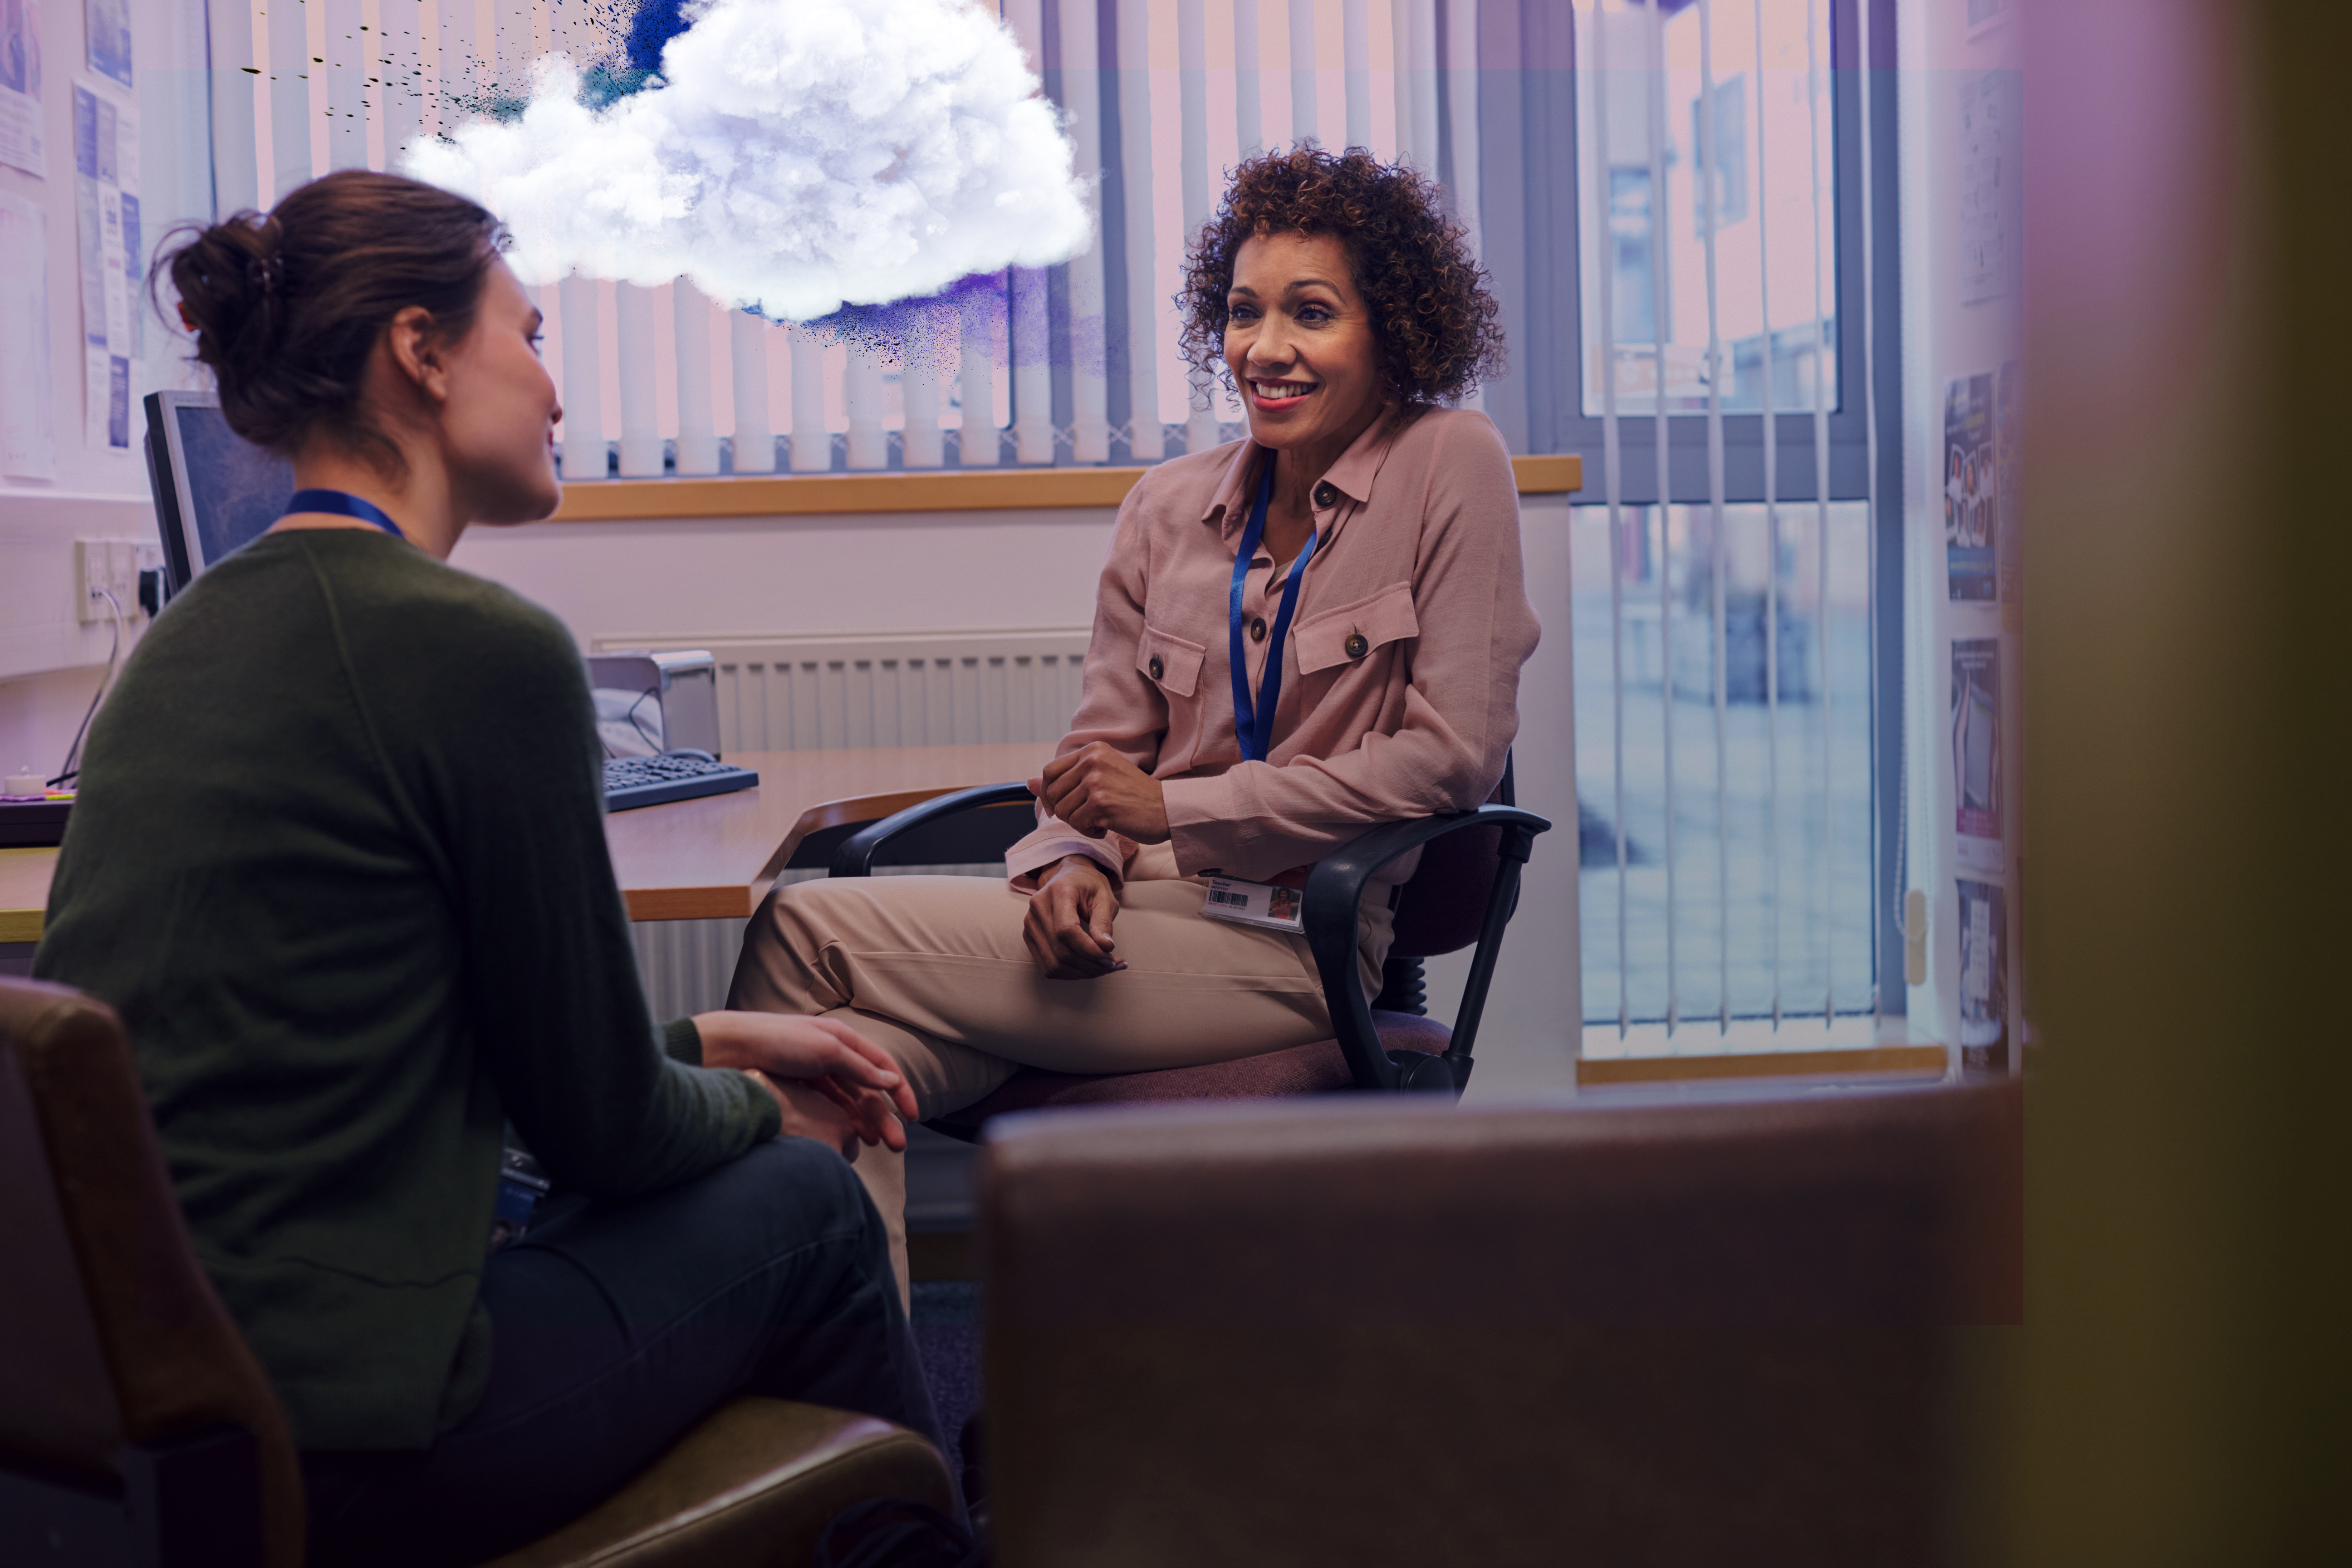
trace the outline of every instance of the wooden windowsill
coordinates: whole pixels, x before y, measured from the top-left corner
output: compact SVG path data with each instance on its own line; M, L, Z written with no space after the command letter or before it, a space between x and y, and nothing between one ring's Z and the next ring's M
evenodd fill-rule
M596 480L569 483L552 521L586 521L827 514L1117 507L1146 471L1142 467L1026 468ZM1513 458L1520 494L1559 494L1581 489L1581 458L1573 454Z
M1948 1069L1948 1052L1943 1045L1921 1043L1841 1048L1640 1057L1580 1060L1577 1065L1578 1084L1584 1088L1760 1078L1839 1076L1868 1078L1940 1076Z

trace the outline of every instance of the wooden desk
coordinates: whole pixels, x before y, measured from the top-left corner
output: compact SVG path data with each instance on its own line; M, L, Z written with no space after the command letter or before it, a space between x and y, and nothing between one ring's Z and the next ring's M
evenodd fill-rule
M632 920L747 919L805 837L825 827L879 818L956 788L1028 777L1051 756L1051 742L732 753L727 759L759 772L762 783L752 790L614 814L606 819L607 840ZM54 848L0 849L0 944L37 942L58 851Z
M58 851L53 848L0 848L0 944L38 942L50 883Z
M730 753L726 759L759 772L761 784L755 790L616 814L607 818L607 836L617 877L633 920L748 919L805 837L825 827L879 818L959 787L1026 778L1052 755L1053 742Z

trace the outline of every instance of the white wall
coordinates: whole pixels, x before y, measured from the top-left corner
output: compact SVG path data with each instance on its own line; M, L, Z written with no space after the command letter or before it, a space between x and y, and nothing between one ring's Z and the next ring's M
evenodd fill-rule
M617 636L710 636L941 629L991 629L1087 624L1115 514L1111 508L1020 512L970 512L548 524L469 531L452 558L452 563L499 582L555 612L585 647L595 638Z
M1477 1066L1465 1100L1477 1103L1525 1093L1574 1091L1576 1053L1582 1025L1570 553L1569 496L1521 497L1522 537L1528 595L1543 627L1539 647L1520 675L1520 731L1514 747L1517 803L1554 822L1553 830L1538 838L1523 879L1519 908L1507 936L1475 1052ZM1466 954L1431 962L1431 1015L1451 1020Z
M65 496L0 490L0 767L12 773L26 763L47 777L61 767L76 725L100 675L113 636L111 621L87 626L78 620L75 538L155 539L155 515L142 486L136 497ZM126 658L144 620L133 616L122 648Z
M27 762L47 773L60 763L111 642L110 627L79 620L73 541L81 538L155 540L155 526L143 465L135 445L127 452L90 442L85 430L72 105L73 81L87 76L84 7L78 0L43 0L38 10L44 68L42 108L47 177L0 164L0 189L41 207L47 217L47 275L57 473L47 480L0 475L0 755L9 772ZM142 238L149 250L176 222L212 216L202 6L188 0L129 0L132 25L134 99L140 115ZM133 398L157 387L186 384L183 348L150 311L145 321L145 359L133 368ZM143 420L134 406L131 421L134 443ZM21 376L27 367L9 364L0 374Z

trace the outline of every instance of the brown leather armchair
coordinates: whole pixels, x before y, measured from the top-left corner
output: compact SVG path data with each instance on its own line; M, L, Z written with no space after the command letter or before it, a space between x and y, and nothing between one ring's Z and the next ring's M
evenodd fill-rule
M2021 1100L2009 1086L1637 1100L1466 1111L1425 1095L1067 1110L1002 1118L991 1127L981 1172L992 1517L1003 1561L1026 1568L1170 1564L1897 1564L1936 1562L1955 1514L1943 1483L1965 1400L1951 1375L1958 1327L2021 1321Z
M198 1266L145 1109L126 1035L113 1011L66 987L0 977L0 1563L297 1568L305 1548L304 1491L292 1438L270 1385ZM768 1399L743 1398L717 1410L629 1486L577 1521L499 1562L507 1567L798 1564L834 1514L867 1497L905 1497L950 1510L951 1489L940 1454L920 1436L868 1416Z

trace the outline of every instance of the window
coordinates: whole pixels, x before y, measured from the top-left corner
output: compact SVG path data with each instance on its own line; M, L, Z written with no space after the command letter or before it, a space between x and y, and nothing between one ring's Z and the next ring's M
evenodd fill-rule
M1145 462L1232 437L1238 411L1191 384L1174 350L1181 251L1237 157L1307 137L1412 161L1445 189L1502 300L1512 368L1479 399L1515 451L1581 453L1588 479L1572 526L1586 1016L1602 1026L1851 1016L1901 999L1877 987L1877 955L1895 951L1892 844L1899 726L1900 442L1874 442L1872 423L1894 431L1898 374L1894 294L1892 91L1872 94L1861 70L1865 32L1891 60L1892 1L1752 0L1002 0L1004 16L1069 118L1083 173L1099 175L1098 243L1064 266L981 279L935 312L928 354L875 336L781 329L690 295L577 279L541 290L569 416L584 433L566 476L646 473ZM620 49L599 16L520 0L427 9L406 0L331 1L287 6L214 8L215 165L223 207L249 204L327 167L383 161L408 138L512 97L541 54Z
M1577 734L1584 1020L1603 1029L1592 1047L1606 1052L1617 1024L1703 1025L1813 1018L1804 1043L1818 1043L1830 1009L1851 1017L1873 1011L1870 616L1865 505L1841 501L1825 508L1727 505L1718 551L1707 506L1620 508L1613 551L1606 506L1571 509ZM1621 825L1626 860L1621 883L1616 853ZM1719 562L1724 578L1718 616L1714 575Z
M1585 1055L1872 1044L1879 1013L1904 1005L1900 984L1880 988L1880 954L1900 951L1892 922L1900 690L1900 521L1899 453L1872 428L1896 429L1896 333L1869 330L1869 308L1893 321L1892 92L1872 93L1857 66L1866 21L1884 52L1891 42L1892 5L1852 0L1575 0L1573 6L1484 5L1482 57L1524 60L1503 101L1481 103L1486 224L1495 235L1498 187L1524 193L1523 257L1489 246L1513 321L1516 384L1488 405L1528 449L1580 452L1587 481L1570 521ZM1864 199L1873 147L1879 200Z

